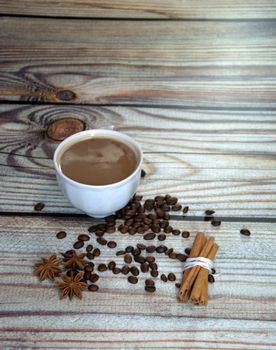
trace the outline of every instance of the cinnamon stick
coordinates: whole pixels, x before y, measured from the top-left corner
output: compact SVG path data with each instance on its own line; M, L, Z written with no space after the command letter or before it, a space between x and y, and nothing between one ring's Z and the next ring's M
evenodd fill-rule
M208 275L209 271L205 268L201 267L196 280L193 286L190 298L193 304L198 305L207 305L208 301ZM218 249L218 246L215 242L211 250L207 256L208 259L213 260L214 260L215 257Z

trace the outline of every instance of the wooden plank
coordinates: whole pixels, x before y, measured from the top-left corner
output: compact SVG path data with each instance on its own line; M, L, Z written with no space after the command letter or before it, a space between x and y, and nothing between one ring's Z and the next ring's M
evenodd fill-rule
M52 213L78 213L65 199L57 185L51 159L58 143L47 138L47 126L56 120L68 117L80 119L85 123L87 128L111 128L127 133L140 143L145 154L144 167L147 175L141 182L139 192L147 197L152 197L158 194L170 193L178 196L183 204L191 206L190 216L202 216L207 208L214 208L221 216L236 216L275 217L276 201L276 168L275 159L276 145L275 141L276 127L275 111L232 111L196 110L165 108L95 107L90 106L16 105L1 104L0 112L0 180L2 189L0 195L0 211L5 212L32 212L35 202L44 201L46 206L43 212Z
M179 19L243 19L276 18L276 7L274 2L270 0L246 0L239 2L232 0L228 0L221 2L213 0L196 0L192 1L184 0L173 0L169 1L163 0L143 0L138 2L133 0L96 0L68 0L64 1L20 0L0 0L0 4L1 12L6 14L21 15L28 15L74 17L88 17L95 18L99 17L112 18L141 18L154 19L158 18Z
M191 236L187 240L170 234L164 243L179 252L191 245L197 230L204 230L207 234L215 236L220 248L216 261L216 268L219 274L216 278L216 283L209 287L210 300L207 307L194 307L176 302L177 291L173 283L164 283L156 279L157 292L148 296L143 289L143 284L148 274L140 274L137 286L128 284L124 275L112 275L109 271L102 274L98 283L100 290L96 293L85 292L83 300L59 301L57 291L46 281L40 284L32 272L33 265L42 257L46 257L52 252L58 252L70 249L78 234L87 232L87 228L94 222L90 219L78 218L2 216L0 230L0 294L1 336L2 344L6 346L30 347L73 348L78 344L78 348L89 348L91 339L95 348L145 348L149 349L166 347L179 348L187 346L192 349L273 349L276 345L275 319L276 311L276 284L275 225L259 223L222 223L221 227L215 228L206 222L195 222L175 221L171 222L173 227L191 231ZM117 233L106 234L107 239L117 240L118 245L115 250L100 246L102 253L100 257L94 260L95 264L108 262L113 258L119 266L123 266L123 258L115 256L115 251L143 241L140 235L130 236ZM153 253L157 260L160 273L174 272L179 282L184 264L160 254ZM68 234L64 240L56 240L55 233L64 228ZM239 230L244 226L251 230L251 237L240 236ZM92 233L90 242L96 247L97 243ZM160 244L157 240L146 243Z
M19 18L2 17L0 23L0 99L5 100L17 100L47 102L62 102L96 104L146 104L191 106L264 108L276 106L276 21L241 22L167 21L143 21L87 20L77 21L57 19Z

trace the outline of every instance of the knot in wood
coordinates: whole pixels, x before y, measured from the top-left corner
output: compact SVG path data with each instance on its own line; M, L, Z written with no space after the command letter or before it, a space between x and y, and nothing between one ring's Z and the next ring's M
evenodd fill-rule
M70 101L76 99L76 95L73 91L69 90L61 90L56 93L56 97L60 100L65 101Z
M62 141L68 137L76 133L84 130L85 128L85 123L82 121L78 119L74 118L65 118L54 121L50 124L49 125L47 129L47 136L51 139L55 141Z

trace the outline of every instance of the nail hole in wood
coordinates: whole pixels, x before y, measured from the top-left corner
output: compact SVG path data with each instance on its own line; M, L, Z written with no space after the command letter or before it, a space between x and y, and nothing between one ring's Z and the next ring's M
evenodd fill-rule
M73 91L69 90L61 90L56 93L56 97L60 100L65 101L70 101L76 99L76 95Z
M62 141L68 137L78 132L85 130L85 123L81 120L74 118L65 118L54 121L50 124L49 125L47 129L47 136L51 139L55 141Z

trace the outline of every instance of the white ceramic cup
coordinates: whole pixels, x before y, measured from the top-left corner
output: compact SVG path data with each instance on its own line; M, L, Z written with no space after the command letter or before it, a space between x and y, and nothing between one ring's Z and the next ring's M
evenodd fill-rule
M57 180L63 192L74 207L82 211L88 215L97 218L101 218L112 214L126 205L135 193L140 182L141 174L141 168L143 156L141 148L134 139L122 133L113 130L95 129L93 130L88 130L77 133L67 138L59 144L54 154L54 163ZM60 157L67 146L85 138L94 136L102 136L115 138L129 145L134 151L137 157L137 166L133 173L126 178L116 183L105 185L89 185L80 183L73 180L66 176L62 171L60 165Z

